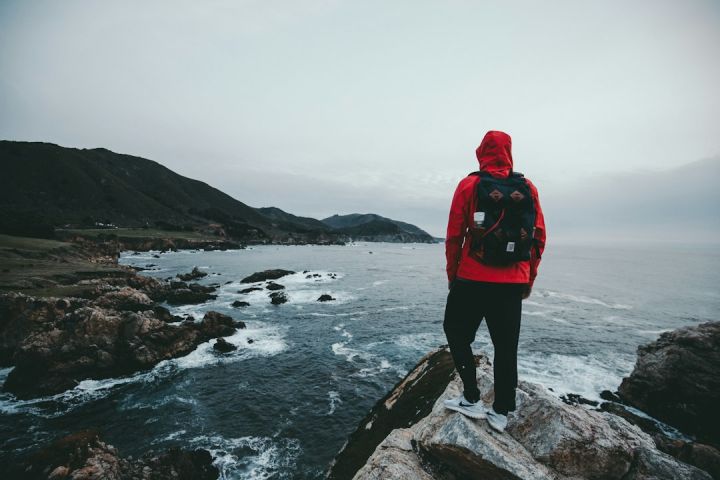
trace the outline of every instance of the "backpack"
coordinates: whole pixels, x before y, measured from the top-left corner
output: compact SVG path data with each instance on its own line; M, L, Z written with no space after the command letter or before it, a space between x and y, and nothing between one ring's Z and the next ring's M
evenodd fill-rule
M494 266L508 266L516 262L530 260L533 246L538 251L534 240L536 213L530 189L522 173L513 172L506 178L496 178L485 171L470 173L481 177L476 188L476 207L470 227L471 241L469 256L484 264Z

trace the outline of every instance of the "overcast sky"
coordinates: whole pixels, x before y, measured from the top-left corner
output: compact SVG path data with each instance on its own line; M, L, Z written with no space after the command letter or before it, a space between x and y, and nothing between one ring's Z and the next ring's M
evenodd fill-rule
M513 137L515 165L538 185L542 198L558 198L579 179L598 178L610 172L668 169L720 153L720 1L454 1L246 0L224 1L0 1L0 139L52 142L71 147L103 147L156 160L184 176L200 179L253 206L276 206L295 214L322 217L335 213L374 212L414 223L442 237L450 198L460 178L478 167L473 152L487 129L505 130Z

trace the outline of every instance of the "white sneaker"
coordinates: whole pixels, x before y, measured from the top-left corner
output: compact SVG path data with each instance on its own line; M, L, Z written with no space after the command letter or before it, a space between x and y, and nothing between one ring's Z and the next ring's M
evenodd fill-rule
M480 419L485 418L487 410L482 401L474 402L476 403L470 402L465 398L463 394L456 398L444 400L444 404L446 408L459 412L469 417L476 419Z
M508 421L507 416L496 412L493 408L487 410L486 415L487 420L490 426L497 431L502 433L505 429Z

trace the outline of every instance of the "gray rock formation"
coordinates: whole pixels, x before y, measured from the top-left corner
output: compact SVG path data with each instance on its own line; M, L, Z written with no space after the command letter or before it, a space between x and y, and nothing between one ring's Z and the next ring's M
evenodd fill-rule
M62 437L30 455L24 460L10 467L12 478L31 480L57 480L62 479L85 480L116 480L131 479L154 480L205 480L216 479L220 476L218 469L212 465L212 458L209 452L201 449L190 451L172 448L164 452L149 453L141 458L135 460L121 456L116 448L102 441L94 430L86 430Z
M288 270L278 269L272 269L254 273L251 275L242 279L240 283L252 283L264 281L269 280L275 280L282 277L288 275L296 273Z
M501 434L491 429L485 420L474 420L444 408L443 400L461 394L461 381L455 376L435 402L429 414L415 423L393 431L378 446L362 468L354 475L355 479L429 478L450 479L618 479L628 480L649 479L711 479L709 474L684 463L658 450L652 438L637 427L616 415L575 405L567 405L542 386L521 381L517 393L517 410L510 415L506 432ZM481 356L478 371L478 383L484 403L492 403L492 368Z
M720 322L710 322L686 328L664 333L655 341L639 347L636 365L629 377L625 378L619 388L619 394L623 401L687 433L716 446L720 445L720 373Z
M32 333L23 339L15 351L14 358L15 367L8 376L2 388L21 398L27 398L57 393L73 387L81 380L120 376L151 368L160 361L188 354L200 344L213 338L231 335L237 327L244 328L244 324L217 312L207 312L201 322L184 322L180 325L170 325L158 318L152 309L141 312L107 310L97 306L83 306L52 322L46 323L43 330Z

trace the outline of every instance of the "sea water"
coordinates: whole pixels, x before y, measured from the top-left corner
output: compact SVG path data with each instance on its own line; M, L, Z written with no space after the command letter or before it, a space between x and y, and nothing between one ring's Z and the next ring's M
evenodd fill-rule
M226 339L239 349L228 354L215 354L209 341L185 357L162 362L152 370L124 378L82 381L78 387L54 396L20 402L8 394L0 394L0 465L8 465L18 456L63 435L86 428L99 428L103 438L126 455L138 455L172 446L209 449L224 479L321 478L329 463L365 414L427 351L445 343L442 323L447 292L443 245L362 243L345 246L258 246L241 250L122 253L120 263L150 268L141 274L167 279L196 267L209 274L198 282L219 284L216 301L170 308L172 313L201 319L205 311L216 310L243 321L248 326ZM532 296L524 302L519 351L519 379L541 383L559 395L570 391L595 400L602 389L615 390L634 365L637 346L654 340L664 331L716 319L720 306L720 255L715 248L692 246L590 246L556 245L547 249ZM289 302L272 306L266 290L240 295L242 277L273 267L299 272L276 281L285 286ZM492 355L492 347L485 324L481 324L473 349ZM323 303L316 301L321 294L329 294L336 300ZM250 307L232 308L234 300L248 301ZM0 370L1 382L11 369Z

